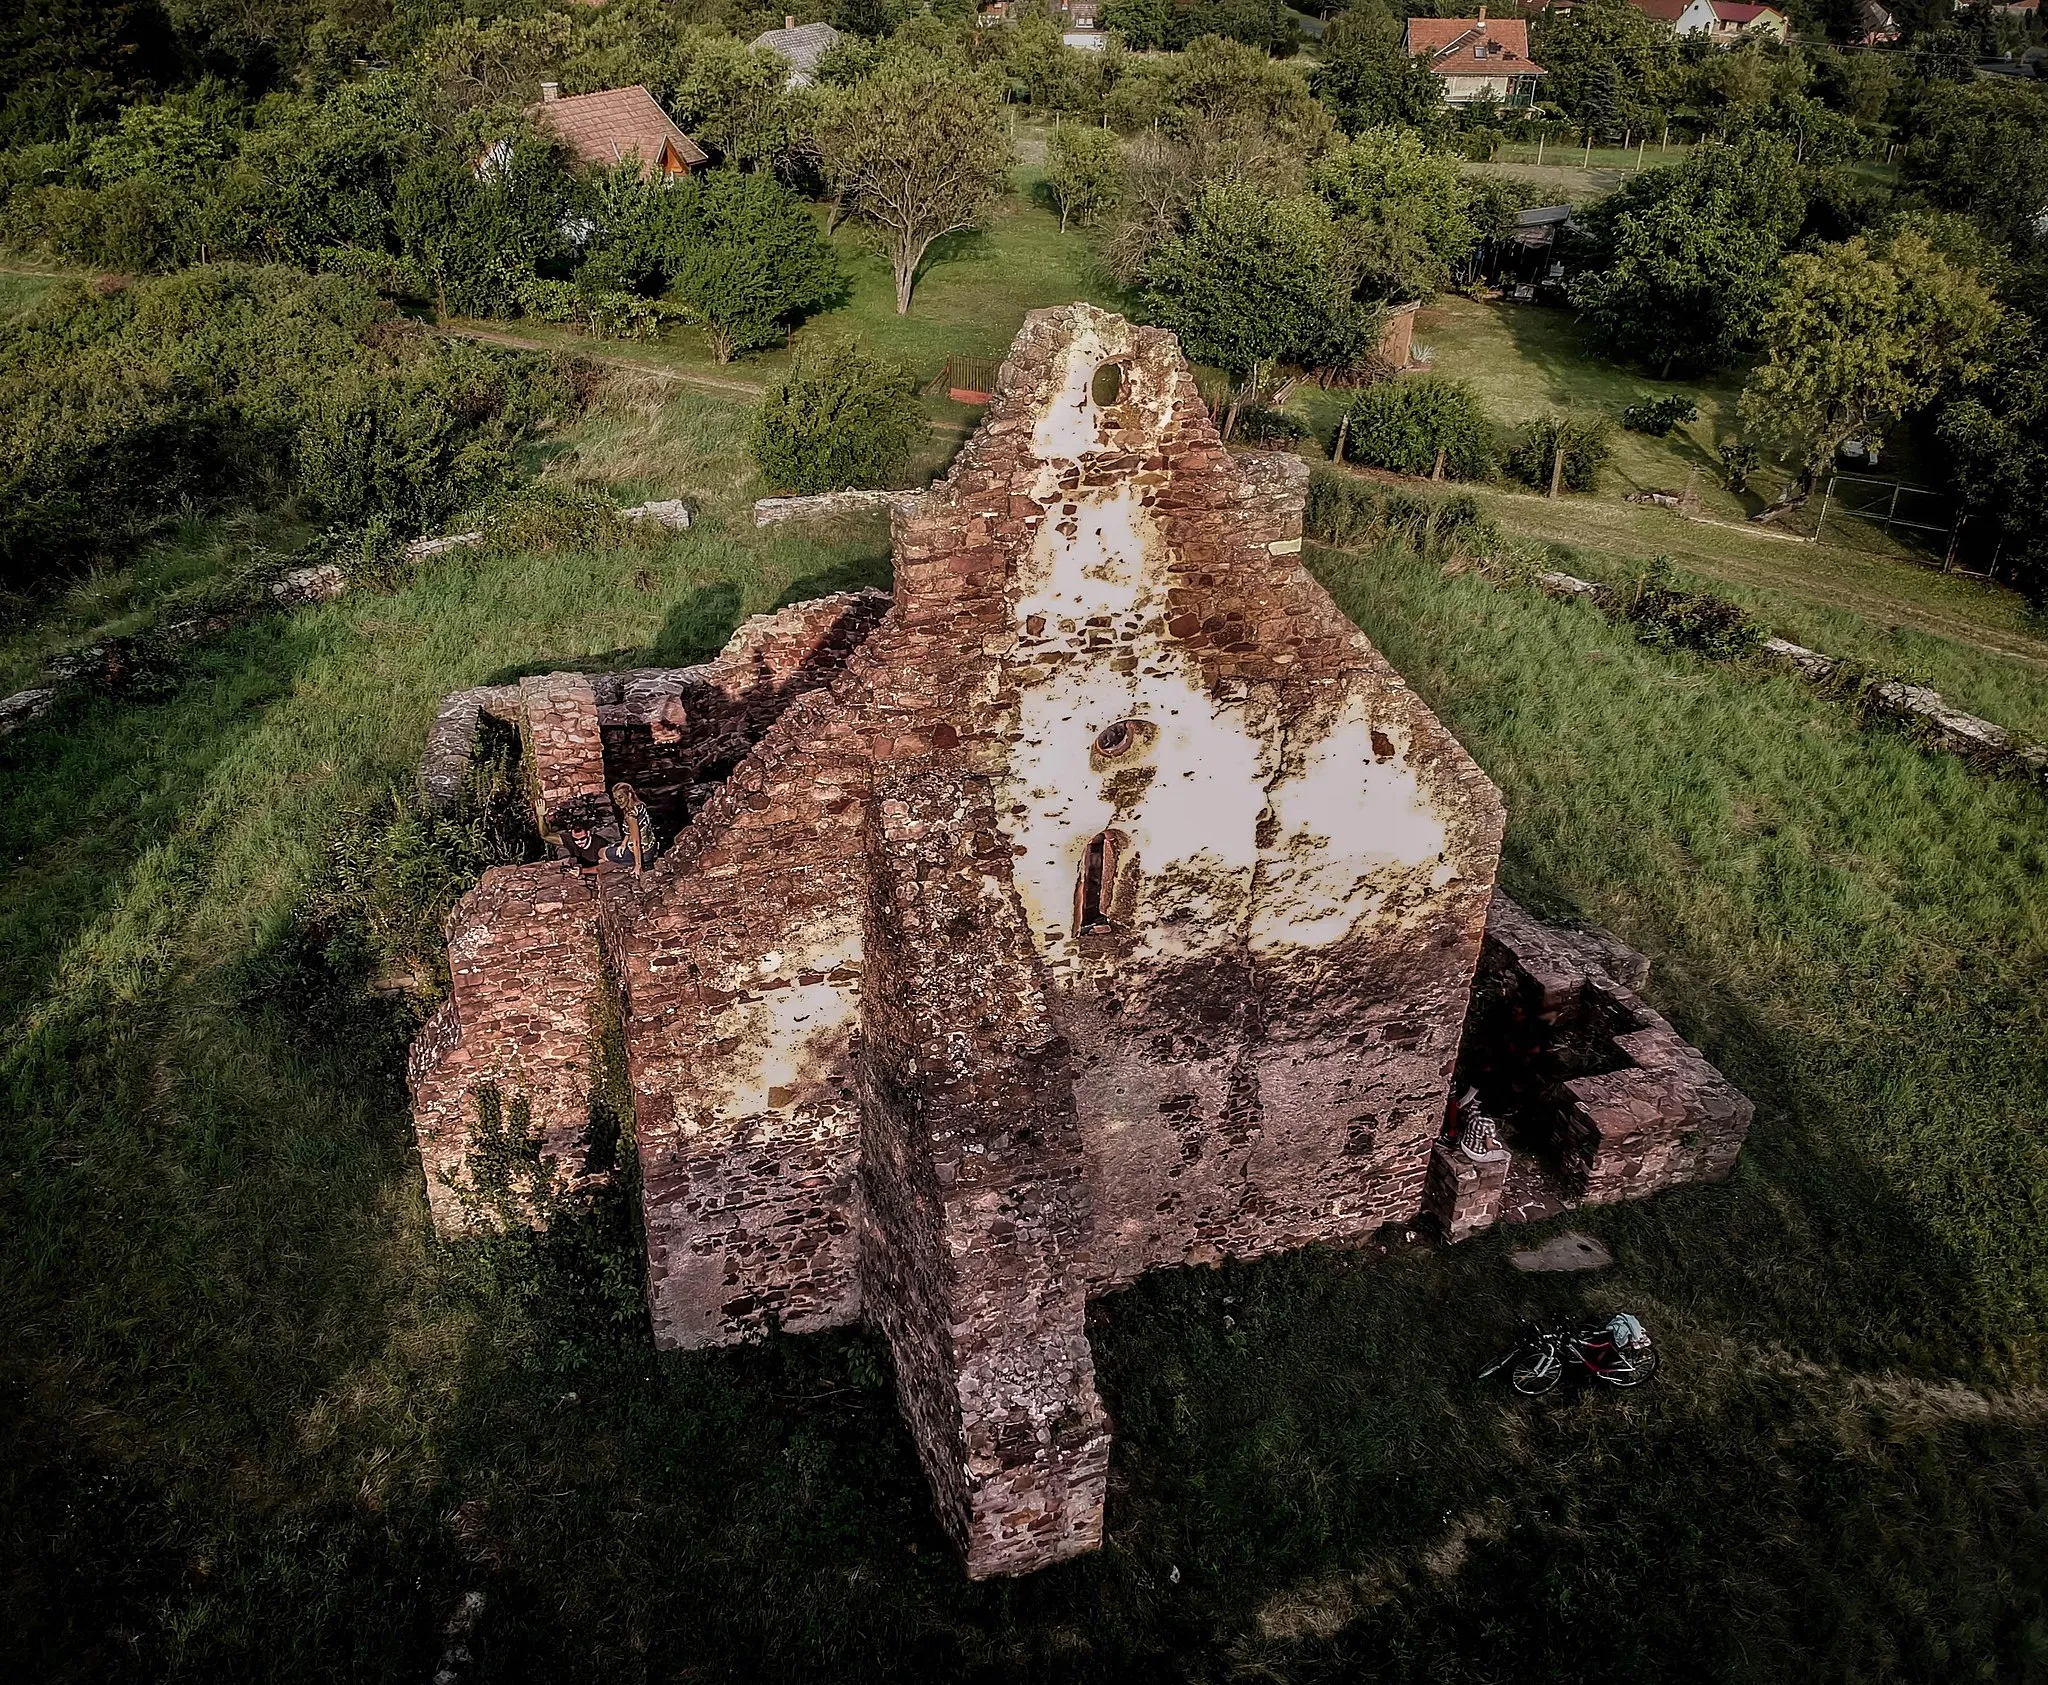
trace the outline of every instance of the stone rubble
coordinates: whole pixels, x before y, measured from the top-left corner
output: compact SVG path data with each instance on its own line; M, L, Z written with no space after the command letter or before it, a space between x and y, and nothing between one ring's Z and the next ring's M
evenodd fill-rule
M854 514L906 510L924 494L915 490L846 490L808 496L766 498L756 502L753 511L755 526L762 527L789 521L834 519Z

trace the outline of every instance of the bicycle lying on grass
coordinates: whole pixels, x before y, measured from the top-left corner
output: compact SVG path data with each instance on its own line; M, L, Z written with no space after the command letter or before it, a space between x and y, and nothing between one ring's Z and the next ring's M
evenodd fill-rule
M1481 1381L1505 1370L1514 1389L1525 1396L1539 1396L1554 1389L1570 1369L1582 1370L1591 1380L1619 1389L1642 1385L1655 1375L1659 1358L1648 1333L1635 1317L1624 1312L1604 1322L1583 1325L1576 1329L1543 1329L1527 1324L1518 1345L1479 1373Z

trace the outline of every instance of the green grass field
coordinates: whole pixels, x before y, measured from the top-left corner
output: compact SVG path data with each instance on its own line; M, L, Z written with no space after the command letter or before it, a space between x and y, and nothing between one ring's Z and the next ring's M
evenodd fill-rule
M661 1358L607 1310L635 1268L630 1237L582 1235L481 1260L433 1242L405 1105L403 1012L295 949L292 920L339 814L408 779L437 698L454 687L551 667L686 661L716 648L742 613L887 576L882 532L757 533L736 402L638 377L550 450L554 471L632 496L691 491L705 512L689 535L613 553L449 556L397 587L246 626L194 656L173 691L148 704L80 698L0 747L0 1143L0 1530L0 1667L50 1680L431 1678L463 1595L484 1592L472 1677L500 1680L1798 1680L2027 1679L2048 1671L2048 1161L2035 1124L2048 1103L2048 832L2038 791L1979 775L1784 679L1649 650L1594 612L1393 553L1311 556L1320 577L1499 782L1509 803L1507 885L1540 910L1600 919L1655 957L1650 996L1758 1101L1756 1128L1732 1182L1584 1217L1618 1259L1598 1278L1519 1277L1500 1238L1158 1276L1094 1308L1090 1328L1117 1437L1105 1551L1022 1583L968 1585L936 1528L876 1341L860 1333ZM1523 1310L1637 1309L1668 1354L1652 1392L1523 1409L1469 1379Z

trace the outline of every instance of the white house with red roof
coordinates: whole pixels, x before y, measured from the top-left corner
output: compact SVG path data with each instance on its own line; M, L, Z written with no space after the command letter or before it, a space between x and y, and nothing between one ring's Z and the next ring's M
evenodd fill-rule
M1457 107L1488 99L1504 105L1527 105L1534 99L1538 82L1547 72L1530 58L1526 22L1521 19L1488 20L1483 6L1475 19L1408 18L1403 49L1411 56L1426 58L1433 73L1440 79L1446 103Z
M1785 13L1770 5L1741 3L1737 0L1690 0L1673 26L1680 36L1704 35L1716 46L1730 46L1750 37L1766 37L1782 41L1788 36L1788 22Z

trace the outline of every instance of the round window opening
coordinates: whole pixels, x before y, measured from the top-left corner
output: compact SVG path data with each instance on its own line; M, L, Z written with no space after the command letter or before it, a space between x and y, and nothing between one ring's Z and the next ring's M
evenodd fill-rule
M1092 398L1097 406L1107 407L1118 402L1124 383L1124 373L1120 364L1112 362L1100 365L1093 375L1090 388Z
M1131 721L1118 721L1101 732L1095 742L1096 751L1105 758L1114 759L1128 752L1137 743L1138 733Z

